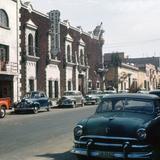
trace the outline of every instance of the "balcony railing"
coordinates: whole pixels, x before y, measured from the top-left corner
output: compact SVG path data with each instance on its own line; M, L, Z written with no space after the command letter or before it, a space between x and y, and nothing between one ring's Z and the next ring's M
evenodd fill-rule
M14 73L17 73L18 68L18 64L14 62L10 62L0 61L0 72Z

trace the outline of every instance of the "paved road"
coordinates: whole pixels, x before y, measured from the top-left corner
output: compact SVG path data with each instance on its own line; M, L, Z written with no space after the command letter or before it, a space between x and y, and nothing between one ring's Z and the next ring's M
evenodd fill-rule
M96 108L95 106L86 106L82 108L81 107L73 109L72 108L66 109L53 109L49 112L41 112L35 115L33 114L28 114L8 115L3 119L0 120L0 160L72 160L77 159L70 153L73 143L73 128L78 121L83 118L87 117L92 114L93 114Z

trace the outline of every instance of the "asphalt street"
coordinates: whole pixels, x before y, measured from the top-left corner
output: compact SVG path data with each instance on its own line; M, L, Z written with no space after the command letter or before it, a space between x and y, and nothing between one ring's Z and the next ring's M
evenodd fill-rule
M60 109L53 109L49 112L41 112L37 114L22 114L14 115L16 114L7 115L4 119L0 119L0 160L72 160L76 160L75 156L70 153L70 151L73 145L73 129L77 122L82 119L91 115L95 112L96 106L87 106L83 107L74 108Z

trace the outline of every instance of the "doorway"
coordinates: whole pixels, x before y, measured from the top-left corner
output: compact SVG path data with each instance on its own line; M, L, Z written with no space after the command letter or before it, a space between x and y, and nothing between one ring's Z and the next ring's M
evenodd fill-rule
M78 76L78 90L81 91L81 92L84 96L84 76L80 74Z

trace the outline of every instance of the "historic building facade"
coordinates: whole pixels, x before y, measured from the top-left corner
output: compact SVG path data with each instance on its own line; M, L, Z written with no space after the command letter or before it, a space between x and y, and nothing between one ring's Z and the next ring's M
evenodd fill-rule
M22 47L21 55L22 59L21 63L22 67L21 72L22 78L21 83L22 81L22 95L23 95L27 92L35 90L39 90L47 92L48 95L51 94L48 88L49 83L56 77L57 73L58 72L54 72L56 67L54 61L51 64L50 61L52 59L50 55L50 23L47 15L46 15L34 10L31 4L32 3L27 2L23 3L20 10L21 18L20 17L21 26L20 31L21 29L21 49ZM52 97L52 95L49 96Z
M124 90L128 89L133 92L134 92L140 89L151 90L153 90L159 88L160 82L159 76L160 72L158 56L157 58L136 58L138 59L137 62L135 57L135 59L131 59L122 52L118 53L109 53L104 55L104 63L108 68L107 74L106 74L105 78L106 86L110 85L113 86L119 90ZM120 63L116 66L109 65L113 62L112 56L113 54L117 54L120 59Z
M20 50L21 50L19 45L20 41L19 37L20 33L19 27L20 25L19 20L20 16L19 11L20 5L20 1L14 0L5 0L0 0L0 97L11 97L12 101L16 101L20 98L21 94L21 89L20 91L21 85L20 81L21 77L20 72L21 68L20 61L20 54L19 56Z
M102 37L95 36L94 33L90 34L83 31L83 30L80 26L78 27L72 27L68 21L64 21L62 22L61 23L61 32L60 30L61 38L61 54L59 55L61 59L60 72L61 70L61 89L62 93L66 90L78 90L82 92L84 95L90 89L101 89L102 87L102 77L100 77L98 73L98 69L102 67L102 48L103 44ZM102 32L101 28L96 32Z
M20 47L21 45L21 74L22 76L21 81L22 85L21 90L23 95L27 92L33 90L41 90L45 92L51 98L58 98L67 90L78 90L85 94L90 89L101 89L102 87L103 77L101 73L103 69L102 64L102 49L104 41L102 35L104 31L102 29L102 23L94 29L92 33L88 33L83 31L81 27L72 27L68 21L60 21L60 12L56 10L50 11L48 15L43 14L33 9L31 3L26 2L21 4L20 15L21 15L20 20L21 25L20 27L21 37L20 35L21 42Z

